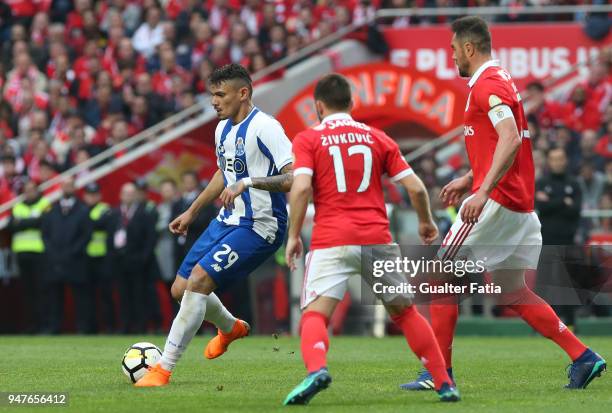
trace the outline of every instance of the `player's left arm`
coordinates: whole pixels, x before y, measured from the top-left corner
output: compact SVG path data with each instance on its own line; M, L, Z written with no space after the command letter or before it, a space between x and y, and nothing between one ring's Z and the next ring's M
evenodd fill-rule
M258 178L244 178L229 186L224 189L220 196L220 198L225 208L232 209L234 200L237 197L250 187L257 189L265 190L271 192L290 192L293 180L293 168L291 162L281 169L280 174L274 176Z
M491 165L480 187L471 199L465 203L461 210L461 219L467 223L476 223L488 199L490 194L512 165L521 146L522 136L518 129L512 107L521 104L513 82L505 72L500 71L499 76L490 78L475 87L472 91L474 104L481 110L487 114L490 121L497 133L498 138Z
M522 141L517 128L516 122L509 107L505 105L500 105L499 112L504 111L504 119L495 124L495 128L498 134L498 141L495 150L491 166L479 189L473 197L463 207L461 213L463 222L472 223L476 223L490 194L512 165L521 146Z
M303 245L301 241L300 235L307 209L309 199L312 193L312 176L308 174L300 174L295 176L292 188L290 193L289 202L290 208L289 225L287 246L285 251L287 264L291 270L295 270L295 259L300 257L303 252Z
M292 163L290 163L282 168L279 175L268 177L252 178L252 188L264 190L271 192L288 192L291 190L293 179L293 168Z

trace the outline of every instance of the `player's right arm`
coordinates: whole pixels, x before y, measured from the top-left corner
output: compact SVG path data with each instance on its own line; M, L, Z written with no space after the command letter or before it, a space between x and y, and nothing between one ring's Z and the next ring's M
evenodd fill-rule
M186 211L173 220L169 225L169 229L172 234L185 235L187 232L189 226L197 216L199 212L203 207L208 205L218 198L224 189L224 182L221 170L217 170L208 184Z
M424 244L429 245L438 238L438 229L434 222L431 212L429 198L426 188L421 179L415 174L413 173L402 178L398 181L406 190L410 198L412 206L416 210L419 222L419 234Z
M416 209L419 222L419 234L424 244L429 245L438 237L438 230L433 220L430 208L429 196L424 184L421 180L413 171L402 155L397 144L389 137L385 134L381 132L381 142L386 146L384 170L393 182L401 184L406 190L410 198L412 206Z
M308 202L312 193L312 176L305 174L298 174L294 179L290 194L290 200L289 202L290 208L288 240L286 248L286 261L290 269L295 270L295 259L300 257L303 252L303 246L300 235L306 213Z
M294 139L292 143L292 147L294 162L293 181L289 197L289 222L288 239L285 254L286 261L291 270L295 270L295 259L301 256L303 252L303 245L300 236L309 200L312 193L312 179L315 167L314 162L314 149L312 140L304 133L300 133Z

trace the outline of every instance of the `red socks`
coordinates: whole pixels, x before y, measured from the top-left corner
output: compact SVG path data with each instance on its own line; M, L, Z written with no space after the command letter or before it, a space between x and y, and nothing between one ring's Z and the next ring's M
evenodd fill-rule
M302 356L307 370L310 374L326 366L326 356L329 346L329 341L327 328L328 320L323 314L315 311L307 311L302 316L300 329L301 341L301 346Z
M432 375L435 385L437 391L444 382L451 384L452 382L447 372L443 358L431 327L425 318L416 310L415 306L409 306L401 314L392 316L392 320L400 327L410 347L415 354Z
M535 330L545 337L550 339L560 346L568 355L572 361L576 360L587 348L562 322L551 307L540 297L527 287L505 295L504 301L515 311Z
M458 307L455 297L448 297L444 300L449 301L444 304L431 304L429 308L430 312L431 325L436 338L445 361L445 365L447 369L452 367L452 347L455 330L458 318Z

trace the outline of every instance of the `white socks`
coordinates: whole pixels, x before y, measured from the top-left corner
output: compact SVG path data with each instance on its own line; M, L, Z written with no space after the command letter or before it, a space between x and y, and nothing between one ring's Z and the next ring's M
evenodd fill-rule
M214 295L216 301L220 303L217 297L213 293L209 296L188 290L186 290L181 301L181 305L177 315L173 322L166 342L160 363L165 370L172 371L188 345L203 322L207 307L207 302L211 303L211 299ZM225 308L221 305L226 312Z
M208 297L206 309L205 320L212 323L224 333L230 333L237 319L227 310L216 295L215 293L211 293Z

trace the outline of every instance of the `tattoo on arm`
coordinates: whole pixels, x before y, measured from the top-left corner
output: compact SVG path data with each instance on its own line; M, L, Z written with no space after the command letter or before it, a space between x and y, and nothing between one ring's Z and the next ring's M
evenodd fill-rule
M261 178L252 178L253 188L264 190L271 192L289 192L293 181L293 171L292 164L288 164L288 165L282 168L279 175L269 177Z

